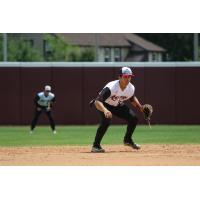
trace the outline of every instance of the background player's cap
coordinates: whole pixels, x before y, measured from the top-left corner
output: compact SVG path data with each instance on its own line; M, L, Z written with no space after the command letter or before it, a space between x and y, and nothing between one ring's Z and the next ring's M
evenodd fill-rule
M131 69L128 67L122 67L120 70L119 75L122 76L134 76Z
M47 85L45 87L45 91L51 91L51 86Z

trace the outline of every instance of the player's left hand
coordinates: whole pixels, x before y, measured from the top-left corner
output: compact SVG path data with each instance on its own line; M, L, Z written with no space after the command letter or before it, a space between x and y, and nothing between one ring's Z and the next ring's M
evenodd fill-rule
M150 120L151 117L153 112L153 107L151 105L147 104L143 105L143 111L145 120Z

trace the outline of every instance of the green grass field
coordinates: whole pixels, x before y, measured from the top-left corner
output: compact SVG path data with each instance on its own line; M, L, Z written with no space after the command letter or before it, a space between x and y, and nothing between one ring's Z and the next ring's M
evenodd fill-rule
M57 129L58 134L54 136L48 126L38 126L35 130L33 135L29 134L29 126L0 126L0 146L24 146L63 145L90 145L93 141L95 134L97 126L58 126ZM150 129L146 126L139 125L136 129L134 136L136 142L140 144L200 144L200 125L182 125L178 126L172 125L158 125L152 126L152 129ZM122 144L124 133L127 126L121 125L111 125L104 138L103 139L102 144Z

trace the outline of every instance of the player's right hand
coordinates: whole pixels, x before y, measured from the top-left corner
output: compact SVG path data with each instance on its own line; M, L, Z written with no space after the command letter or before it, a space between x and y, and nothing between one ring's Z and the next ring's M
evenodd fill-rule
M107 111L104 112L105 117L108 118L112 118L112 113L111 112L107 110Z

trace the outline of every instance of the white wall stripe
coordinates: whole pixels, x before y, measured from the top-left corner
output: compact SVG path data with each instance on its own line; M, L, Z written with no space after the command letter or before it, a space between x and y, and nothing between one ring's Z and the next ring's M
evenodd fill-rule
M50 67L74 67L72 68L81 67L121 67L125 66L130 67L152 67L156 68L165 67L200 67L200 62L0 62L0 68L5 67Z

